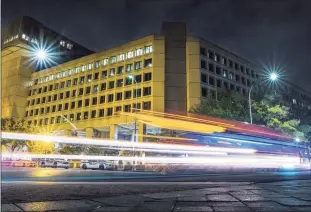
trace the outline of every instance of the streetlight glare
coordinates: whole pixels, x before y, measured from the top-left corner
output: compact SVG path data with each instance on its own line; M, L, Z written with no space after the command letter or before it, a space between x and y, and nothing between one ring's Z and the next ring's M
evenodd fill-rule
M295 138L296 142L300 142L300 138Z
M272 73L270 76L270 79L274 81L277 80L278 76L276 73Z
M41 60L45 60L47 58L47 54L45 50L40 49L40 51L39 49L36 53L36 57Z

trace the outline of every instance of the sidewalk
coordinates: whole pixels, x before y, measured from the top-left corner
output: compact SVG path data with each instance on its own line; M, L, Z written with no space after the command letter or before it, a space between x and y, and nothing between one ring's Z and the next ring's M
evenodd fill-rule
M247 211L272 212L302 211L311 212L311 180L297 180L295 181L286 181L270 183L262 183L258 184L250 183L212 183L203 189L158 193L154 193L134 195L129 195L114 197L107 197L91 199L38 202L3 204L1 211L108 211L123 212L125 211L138 212L142 211L147 212L155 211L160 212L189 212L193 211L198 212L208 211L212 212L225 211L232 211L245 212Z

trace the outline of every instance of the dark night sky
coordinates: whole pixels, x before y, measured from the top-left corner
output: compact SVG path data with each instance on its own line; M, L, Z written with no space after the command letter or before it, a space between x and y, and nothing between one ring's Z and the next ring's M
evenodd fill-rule
M188 34L199 35L250 60L255 63L268 65L273 64L283 68L286 79L291 81L311 91L311 0L219 0L110 0L2 0L2 26L11 19L21 15L30 15L50 28L91 49L97 51L152 33L160 33L161 21L185 21L188 25Z

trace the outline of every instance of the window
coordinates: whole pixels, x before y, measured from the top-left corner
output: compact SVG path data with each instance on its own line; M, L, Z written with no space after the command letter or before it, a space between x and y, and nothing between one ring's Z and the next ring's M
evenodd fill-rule
M40 94L42 92L42 88L39 88L38 90L38 94Z
M65 82L64 81L60 83L60 88L64 88L65 86Z
M130 99L131 97L131 91L125 91L125 98L123 99Z
M94 80L100 79L99 78L99 72L98 72L94 74Z
M219 55L215 53L215 58L214 58L216 62L220 62L220 56Z
M122 74L124 69L124 66L119 66L117 69L117 74Z
M143 52L142 48L138 48L140 49L136 49L135 53L137 57L138 56L140 56L144 53Z
M134 89L133 92L133 96L134 98L139 97L141 97L141 89Z
M116 106L115 108L115 112L118 112L122 110L122 107L120 106Z
M203 97L207 97L207 88L201 88L201 94Z
M239 67L238 63L234 63L235 67L234 65L236 71L237 69L238 71Z
M216 66L216 73L217 75L221 75L221 68L218 66Z
M136 62L135 63L135 70L138 70L142 68L142 62L140 61Z
M91 113L91 118L96 118L96 110L92 110Z
M250 72L248 68L246 68L246 74L249 75L250 75Z
M210 63L209 64L209 70L210 72L214 72L214 64Z
M229 60L229 67L232 68L233 68L233 61L231 60Z
M69 106L69 103L65 103L64 106L64 110L68 110Z
M246 91L243 87L242 92L244 96L246 95Z
M102 74L101 77L103 79L107 77L107 70L103 71L100 73Z
M108 58L105 58L103 61L103 65L106 66L104 65L108 65Z
M124 105L124 112L131 112L131 105Z
M100 96L100 104L101 104L105 103L105 96Z
M112 116L113 114L113 108L107 108L107 116Z
M99 117L104 117L104 109L99 109Z
M65 98L69 98L70 96L70 91L66 91L65 94Z
M202 82L206 83L207 81L207 76L206 75L201 73L201 82Z
M97 103L97 97L93 97L92 100L92 105L96 105Z
M127 53L127 57L128 59L133 58L134 54L133 51L130 51Z
M118 60L116 60L116 56L112 56L111 58L110 56L110 63L114 63Z
M57 116L56 121L56 123L60 123L61 121L61 117L59 116Z
M240 68L241 73L245 74L244 73L244 66L241 65Z
M235 88L234 84L230 84L230 88L231 90L235 90Z
M235 76L235 80L238 82L240 82L240 75L236 74Z
M123 61L125 58L125 54L123 53L119 55L118 56L118 61Z
M138 102L136 106L136 103L133 103L133 110L135 111L139 111L140 107L141 109L141 104L139 103Z
M82 100L78 100L78 106L76 107L81 108L82 106Z
M57 83L55 83L54 88L54 90L57 90L59 86L59 84ZM34 90L34 95L36 92L36 90Z
M34 99L31 101L31 105L34 105L35 103L35 99Z
M115 82L114 81L110 81L109 84L109 89L110 89L114 88L114 84Z
M39 113L39 109L36 109L35 111L35 115L38 115Z
M52 91L53 85L49 85L49 91Z
M221 80L217 79L216 82L218 88L221 88Z
M93 92L98 92L98 85L94 85L93 88Z
M45 103L46 99L46 97L43 97L42 99L42 103ZM29 104L28 105L29 107Z
M146 110L150 110L151 108L151 101L146 101L148 102L143 102L143 109Z
M70 114L69 116L69 120L72 121L74 121L74 114Z
M50 124L54 124L55 122L55 117L51 117L50 122Z
M53 99L53 101L56 101L57 99L57 94L54 94Z
M106 90L106 83L101 83L101 91L104 90Z
M229 88L228 83L229 82L224 81L223 83L225 88L228 89Z
M79 88L79 96L83 95L83 88Z
M59 95L59 99L63 99L63 95L64 97L63 93L60 93Z
M297 100L295 99L291 100L293 101L293 104L297 104Z
M56 105L53 105L52 108L52 112L55 112L56 110Z
M210 94L211 98L215 100L216 98L216 92L214 90L210 90Z
M223 57L222 60L222 64L227 65L227 58Z
M145 54L151 53L153 51L152 46L145 46Z
M91 82L92 78L92 74L88 74L90 75L87 75L87 82Z
M210 76L209 76L209 85L215 86L214 85L214 80L215 82L214 77Z
M81 77L80 78L80 84L83 84L84 82L85 77L83 76Z
M214 53L212 51L208 51L208 53L209 59L213 60L214 58Z
M250 81L251 80L247 79L247 86L251 86Z
M89 106L90 102L89 99L85 99L85 103L84 106Z
M116 83L116 87L122 87L123 85L123 79L118 79Z
M73 90L72 93L72 97L75 97L76 95L76 90Z
M128 78L130 77L126 78L125 83L125 85L131 85L133 82L134 81L133 78Z
M36 104L40 104L40 98L37 98Z
M144 76L144 81L150 81L152 77L152 73L145 73Z
M228 72L225 68L223 71L223 77L227 78L228 74Z
M78 78L74 78L73 81L73 85L77 85L78 83Z
M30 116L33 116L33 110L30 111Z
M115 68L111 68L113 69L110 69L109 74L109 76L114 76L115 74Z
M241 88L238 86L236 86L236 92L239 93L241 92Z
M202 47L200 47L200 54L204 56L206 56L206 48Z
M67 80L66 83L66 87L70 87L71 85L71 80Z
M74 109L75 107L75 102L71 102L71 107L69 108Z
M116 101L122 100L122 92L118 92L120 93L116 93Z
M50 111L50 107L46 107L46 113L47 115Z
M96 61L95 64L95 68L99 68L100 66L100 61Z
M48 123L48 118L45 118L44 120L44 124L47 125Z
M81 70L82 68L82 72L86 71L86 65L82 65Z
M47 92L47 86L44 86L43 89L43 93Z
M87 110L86 112L85 110L84 115L84 119L88 119L88 115L89 115Z
M128 72L132 71L133 67L133 64L127 64L126 67L126 71Z
M142 76L141 75L137 75L135 76L135 81L136 83L140 83L142 81ZM152 77L150 76L150 77ZM150 79L151 79L151 78Z
M143 96L146 96L151 95L151 87L144 87L143 90Z
M108 97L108 102L112 102L113 100L113 94L109 94Z
M246 82L245 79L242 75L241 80L242 84L244 84L245 86Z
M146 59L144 62L144 67L151 67L152 65L152 59L150 58L151 59Z
M76 116L76 118L77 120L81 120L81 113L79 111Z
M229 75L229 79L232 80L233 80L233 74L234 76L233 72L230 72Z
M206 61L205 60L201 60L201 69L206 69Z

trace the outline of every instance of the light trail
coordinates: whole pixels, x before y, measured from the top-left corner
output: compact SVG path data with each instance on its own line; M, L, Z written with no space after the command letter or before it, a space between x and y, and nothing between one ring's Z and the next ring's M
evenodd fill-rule
M166 144L152 143L148 143L132 142L116 140L83 138L57 136L39 135L22 133L18 133L2 132L2 139L30 140L31 141L51 141L60 143L75 144L79 144L94 145L112 147L116 147L123 148L121 147L140 148L144 148L168 150L184 150L188 151L211 152L221 152L243 154L252 154L257 151L253 149L231 148L215 147L202 146L198 147L194 146L176 145Z
M292 167L305 167L302 165L300 165L300 160L296 157L272 156L259 155L247 156L216 156L194 157L139 157L117 156L104 156L82 155L59 155L53 154L49 155L39 154L2 154L3 158L7 157L28 159L39 158L39 159L46 158L56 159L75 160L105 160L120 161L118 160L127 161L134 161L152 164L174 164L185 165L214 166L227 168L231 166L232 167L245 168L269 168Z

